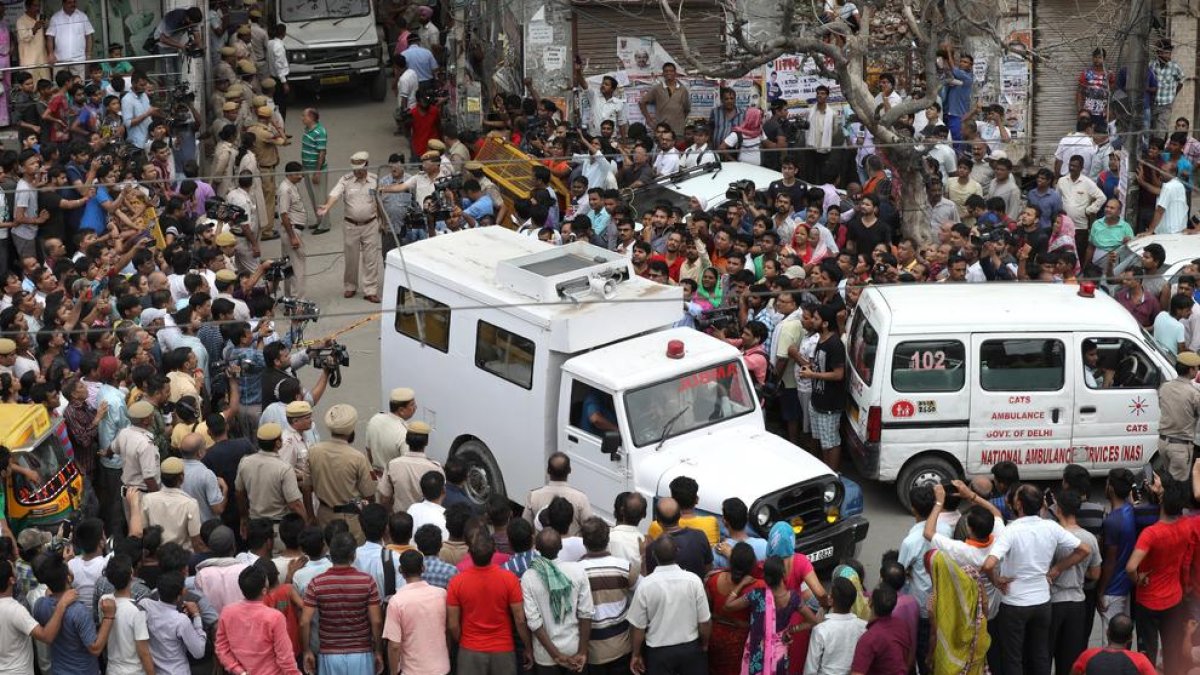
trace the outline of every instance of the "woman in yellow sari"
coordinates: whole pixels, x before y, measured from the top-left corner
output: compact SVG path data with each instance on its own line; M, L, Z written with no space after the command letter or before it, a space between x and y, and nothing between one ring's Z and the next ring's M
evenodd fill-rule
M928 557L933 589L931 600L931 638L933 669L934 675L982 675L986 670L986 657L990 642L987 626L987 597L974 570L965 570L942 551L933 551ZM925 654L918 654L917 659L926 658Z

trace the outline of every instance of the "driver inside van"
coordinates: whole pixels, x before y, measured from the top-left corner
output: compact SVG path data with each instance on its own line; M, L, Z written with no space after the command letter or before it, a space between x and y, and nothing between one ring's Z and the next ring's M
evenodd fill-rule
M616 416L612 396L589 387L582 403L580 418L578 422L579 428L584 431L601 437L606 431L617 431Z
M1100 356L1097 344L1091 340L1084 340L1081 345L1081 351L1083 363L1083 370L1086 386L1092 389L1107 388L1111 386L1113 372L1100 366Z

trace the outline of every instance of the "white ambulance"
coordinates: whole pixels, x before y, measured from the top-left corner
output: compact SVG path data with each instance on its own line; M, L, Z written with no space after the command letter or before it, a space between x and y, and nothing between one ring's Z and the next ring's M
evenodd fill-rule
M439 236L390 251L387 262L381 344L383 393L400 385L415 388L420 418L432 425L430 452L435 458L457 457L468 465L468 496L480 503L496 492L522 504L528 491L544 484L546 459L557 450L569 455L572 465L571 484L586 492L596 512L611 522L615 497L625 491L640 491L652 505L676 476L688 475L700 484L700 510L720 515L722 500L737 496L749 506L753 527L762 534L780 519L791 523L799 547L824 566L852 553L867 533L860 488L806 452L765 430L761 409L738 349L694 329L671 327L683 315L682 290L636 277L627 257L581 242L555 247L497 226ZM618 431L601 431L606 421Z
M865 477L894 483L905 506L912 486L987 472L1001 460L1017 463L1022 479L1059 478L1066 464L1077 463L1102 476L1115 467L1137 468L1150 461L1156 450L1159 412L1157 387L1175 376L1173 361L1114 299L1093 290L1094 286L1007 284L904 285L864 289L848 328L848 443L851 456ZM1099 360L1094 366L1084 362L1084 344L1097 346Z

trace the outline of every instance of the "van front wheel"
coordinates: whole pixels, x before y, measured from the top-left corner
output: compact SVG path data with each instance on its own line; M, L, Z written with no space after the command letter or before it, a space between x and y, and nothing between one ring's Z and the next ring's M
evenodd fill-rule
M949 461L935 456L922 456L914 459L903 468L896 484L899 499L906 510L911 510L909 495L912 488L924 485L948 484L950 480L959 478L959 473Z
M463 462L467 468L467 475L465 486L468 497L476 504L485 506L492 494L506 495L503 479L499 468L491 452L483 442L475 439L464 441L452 455Z

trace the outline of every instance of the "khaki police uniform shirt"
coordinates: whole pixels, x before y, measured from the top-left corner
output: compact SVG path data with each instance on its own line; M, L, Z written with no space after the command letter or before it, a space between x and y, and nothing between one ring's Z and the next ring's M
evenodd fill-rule
M316 444L309 450L309 467L313 491L321 504L330 508L346 505L355 499L372 498L376 490L376 482L371 476L371 467L364 454L342 440L336 438Z
M298 481L302 484L307 483L309 477L308 460L308 445L304 438L303 434L288 426L284 426L281 438L282 443L278 455L280 459L293 468L297 475Z
M377 184L375 175L368 172L364 179L359 181L353 173L346 174L333 186L329 196L334 199L342 198L344 205L344 216L360 223L374 219L378 216L377 204L375 194Z
M551 480L543 487L533 490L529 494L526 507L525 518L535 525L535 529L540 529L537 523L537 517L541 510L548 506L555 497L562 497L572 504L574 508L574 518L567 536L575 536L579 534L580 527L583 521L592 516L590 504L586 495L579 490L570 486L564 481L555 481Z
M123 464L121 479L124 486L145 489L147 479L159 480L160 474L159 449L150 430L132 425L121 430L114 439L112 446L114 453L122 458Z
M223 76L226 80L232 84L239 81L235 68L227 62L222 59L217 64L214 69L214 80Z
M159 491L144 495L141 501L145 527L158 526L163 527L163 543L173 542L192 552L192 537L200 536L201 520L198 501L179 488L164 487Z
M1190 439L1194 436L1200 404L1200 392L1188 378L1179 377L1162 385L1159 390L1160 419L1158 433L1162 435L1186 439Z
M235 489L239 492L244 492L248 501L250 518L263 518L278 520L291 511L287 504L303 500L293 468L281 459L277 453L260 451L242 459L239 465L235 481Z
M406 511L412 504L423 500L420 484L421 477L432 470L445 475L440 463L430 459L423 453L410 452L391 461L379 483L379 494L383 497L391 497L393 501L393 512Z
M287 214L292 225L304 226L308 224L307 213L303 200L297 186L285 178L280 183L276 192L277 200L277 209L280 214Z
M373 467L381 471L386 470L390 462L397 457L405 455L407 451L406 437L407 433L407 427L403 419L389 412L382 412L375 415L369 420L366 431L366 446L369 450Z
M248 131L254 135L255 141L253 150L258 160L259 166L264 169L276 166L279 162L279 155L277 143L273 142L276 138L276 133L274 129L260 122L249 126Z

